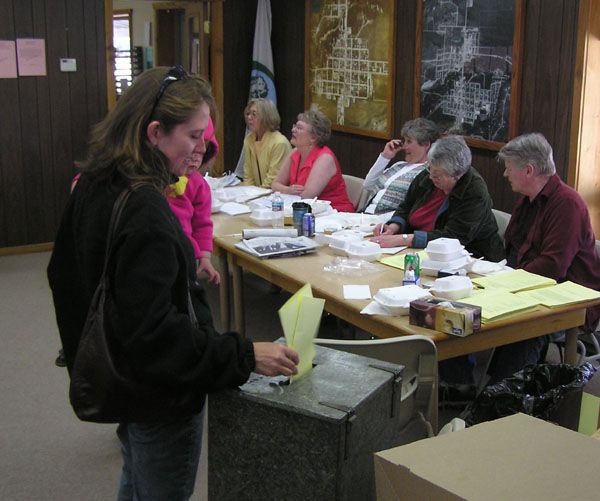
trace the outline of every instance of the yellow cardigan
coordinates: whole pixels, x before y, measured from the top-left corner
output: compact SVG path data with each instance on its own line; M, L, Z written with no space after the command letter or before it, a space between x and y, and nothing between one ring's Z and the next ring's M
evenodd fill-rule
M281 164L291 150L291 146L287 138L277 130L266 132L263 136L260 142L259 152L258 157L255 147L256 141L256 137L254 133L248 134L244 140L244 184L270 188L272 182L278 174Z

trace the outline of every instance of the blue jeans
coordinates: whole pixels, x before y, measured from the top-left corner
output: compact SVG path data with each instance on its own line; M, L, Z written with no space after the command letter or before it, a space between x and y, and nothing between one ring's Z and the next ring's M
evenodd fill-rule
M167 500L171 501L188 500L193 492L200 454L202 435L202 425L203 413L179 420L162 423L122 423L118 426L117 433L122 445L122 453L124 461L117 501L126 501Z

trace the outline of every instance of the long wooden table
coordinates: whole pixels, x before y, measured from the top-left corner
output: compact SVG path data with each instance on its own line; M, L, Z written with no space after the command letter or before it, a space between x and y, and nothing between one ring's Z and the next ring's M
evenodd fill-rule
M537 311L484 325L478 333L462 338L408 324L408 316L397 317L374 315L364 315L359 312L368 304L369 300L346 300L343 296L343 284L369 284L373 294L381 288L398 286L402 284L403 271L374 262L380 271L367 276L352 277L322 271L335 257L329 248L322 247L312 254L287 258L260 259L234 247L240 240L241 228L255 227L247 215L232 217L218 215L213 218L215 225L214 240L215 254L219 260L223 275L220 293L221 319L223 329L229 329L230 315L229 284L227 278L231 270L231 287L233 295L233 309L234 329L241 333L245 332L242 271L251 272L291 293L295 292L306 283L310 283L315 297L325 298L325 310L378 337L391 337L414 334L420 334L429 337L436 343L440 360L496 347L563 330L567 330L567 344L564 357L568 363L576 363L577 327L584 324L586 308L600 301L586 302L553 309L542 307Z

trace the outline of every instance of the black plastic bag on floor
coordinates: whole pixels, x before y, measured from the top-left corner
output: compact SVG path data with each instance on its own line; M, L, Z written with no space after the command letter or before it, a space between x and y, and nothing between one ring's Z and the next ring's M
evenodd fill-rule
M570 397L579 395L579 399L572 405L580 405L580 395L583 388L597 371L589 362L578 367L567 364L542 364L526 366L523 370L495 384L487 386L465 410L462 415L468 426L514 414L519 412L550 421L558 422L563 425L572 428L572 417L569 424L560 423L560 419L556 415L557 409ZM577 421L579 408L577 408Z

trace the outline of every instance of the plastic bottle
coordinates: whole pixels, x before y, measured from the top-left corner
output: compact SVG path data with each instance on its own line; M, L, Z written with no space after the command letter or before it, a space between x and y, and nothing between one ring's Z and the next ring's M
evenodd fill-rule
M275 192L272 199L271 206L273 214L272 215L272 226L275 228L284 228L284 203L282 198L279 192Z

